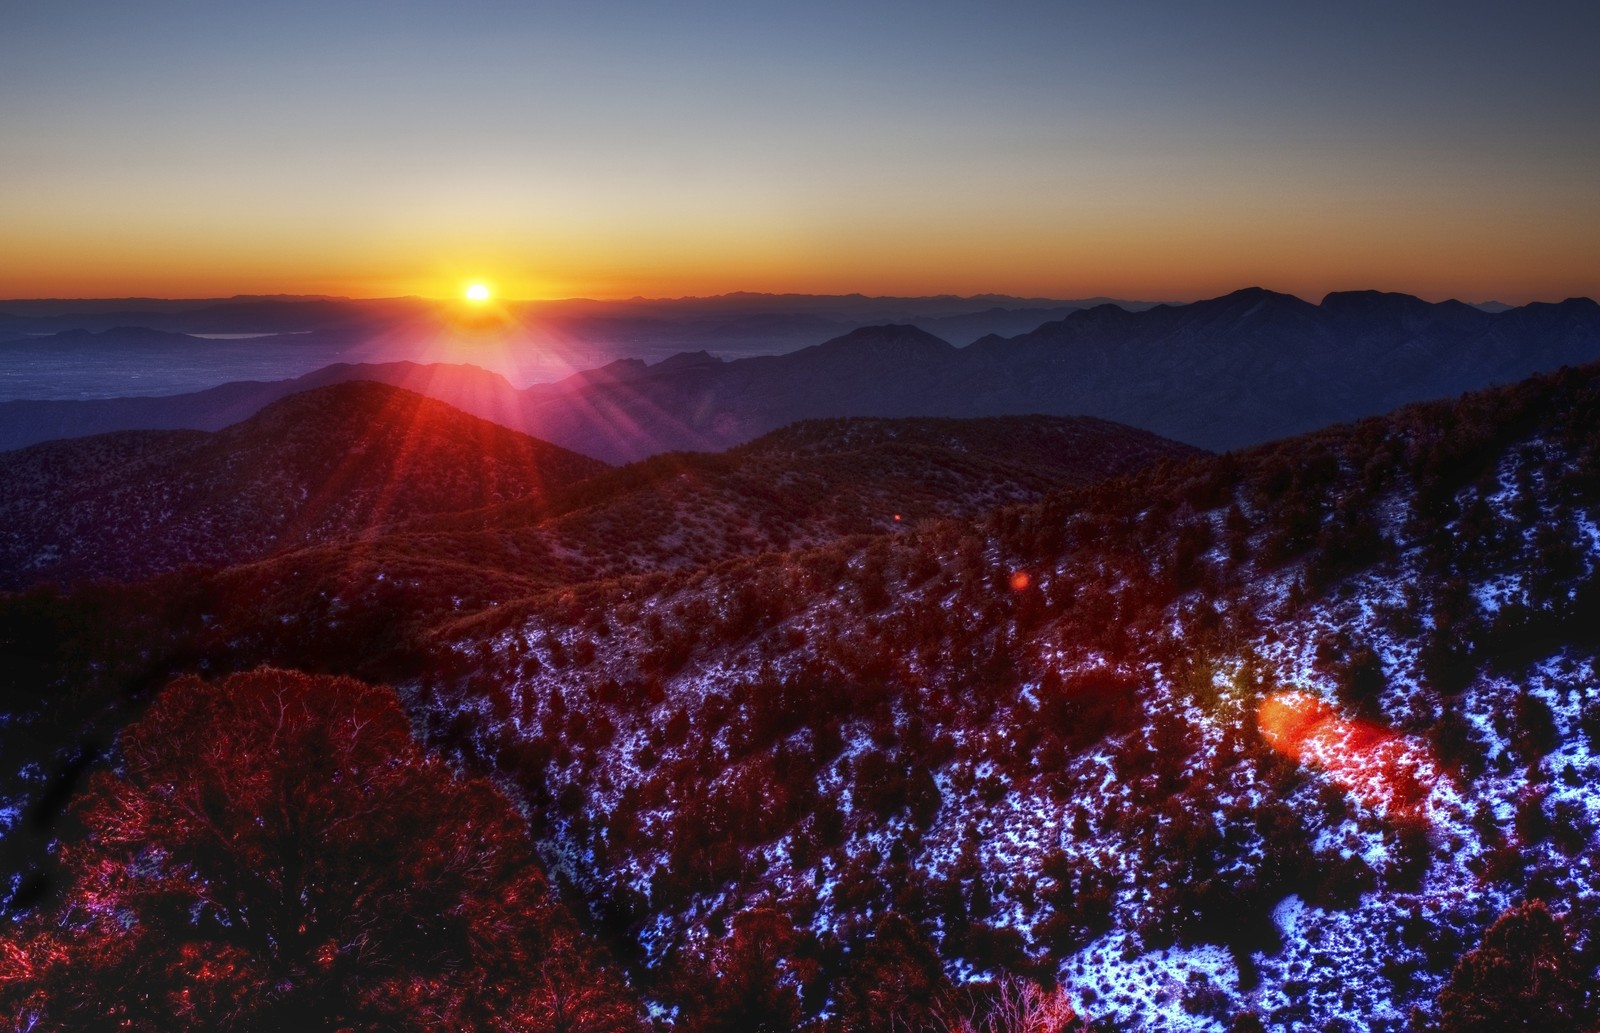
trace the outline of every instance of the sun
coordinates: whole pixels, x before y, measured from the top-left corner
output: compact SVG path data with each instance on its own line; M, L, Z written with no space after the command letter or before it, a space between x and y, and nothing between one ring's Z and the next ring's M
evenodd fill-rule
M468 301L475 302L483 302L489 300L491 292L486 284L475 282L468 286L465 291L465 296Z

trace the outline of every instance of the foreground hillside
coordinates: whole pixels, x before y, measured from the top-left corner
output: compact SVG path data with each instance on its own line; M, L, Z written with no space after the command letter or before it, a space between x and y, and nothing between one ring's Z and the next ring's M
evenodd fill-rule
M1592 1022L1597 961L1600 689L1597 682L1600 371L1592 368L1237 454L1170 467L971 524L943 523L913 536L756 559L730 568L540 596L461 622L449 633L453 654L416 697L446 742L511 781L534 806L546 858L579 889L650 998L693 1009L703 963L755 908L782 915L784 971L821 966L792 987L819 1017L840 1014L887 936L900 966L932 951L953 980L1013 973L1064 987L1076 1009L1110 1028L1501 1028L1519 995L1559 995L1574 1030ZM1483 951L1511 952L1502 970ZM1463 1018L1481 1005L1490 1025Z
M575 485L540 515L516 503L421 521L353 547L326 546L204 576L1 599L9 651L29 666L29 698L53 703L0 729L8 758L30 762L12 792L36 796L65 752L34 752L97 715L124 717L174 672L217 674L265 663L394 682L428 744L520 803L548 880L636 1011L673 1030L1005 1028L1006 1002L1029 1001L1032 1016L1087 1017L1095 1029L1510 1029L1532 1013L1550 1030L1591 1030L1600 1014L1600 794L1600 367L1589 367L1222 456L1182 455L982 516L965 512L779 552L755 537L725 562L648 570L576 563L558 570L476 545L590 513L612 553L670 559L647 512L671 524L712 498L735 527L740 478L677 456ZM854 454L858 433L882 456L887 428L848 423L800 428L750 446L742 461L758 472ZM947 427L917 423L895 447L938 448L931 470L960 470ZM47 908L51 884L16 883L23 907ZM955 483L989 501L1005 501L979 477ZM77 794L70 764L53 782L57 800ZM1011 431L1023 467L1035 467L1025 436ZM6 846L30 842L13 820Z
M976 517L1001 502L1038 500L1049 491L1196 454L1192 448L1100 421L1043 417L964 421L848 421L797 426L725 455L677 454L614 470L473 419L407 392L366 383L299 394L217 435L122 435L41 446L0 457L12 466L17 530L58 540L81 528L54 570L10 569L12 583L43 579L46 587L0 599L0 697L10 718L0 731L7 769L30 774L4 793L14 820L0 848L16 894L15 873L31 871L81 773L111 747L116 730L173 674L247 669L258 662L386 680L412 678L427 665L440 624L534 592L868 535L903 534L932 517ZM95 583L64 595L42 576L64 571ZM304 526L308 500L317 502L315 533L296 537L272 529ZM503 449L522 459L510 468L521 492L500 481ZM110 582L163 569L175 571L138 586ZM141 462L103 462L111 444L132 452ZM516 500L483 506L489 484Z

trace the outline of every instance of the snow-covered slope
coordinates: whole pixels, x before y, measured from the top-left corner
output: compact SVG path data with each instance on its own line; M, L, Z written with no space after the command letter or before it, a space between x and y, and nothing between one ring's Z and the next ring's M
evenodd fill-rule
M418 686L442 737L522 788L551 858L615 935L636 947L643 984L670 1002L680 957L708 950L745 908L774 906L792 919L804 946L846 969L886 913L905 915L924 935L956 982L1010 972L1061 983L1080 1012L1115 1028L1403 1029L1438 1020L1438 993L1497 916L1524 899L1541 898L1566 926L1578 970L1594 986L1600 707L1600 596L1595 575L1600 556L1600 376L1593 367L1237 454L1160 469L969 525L949 522L907 537L749 561L730 568L527 599L453 628L457 673Z

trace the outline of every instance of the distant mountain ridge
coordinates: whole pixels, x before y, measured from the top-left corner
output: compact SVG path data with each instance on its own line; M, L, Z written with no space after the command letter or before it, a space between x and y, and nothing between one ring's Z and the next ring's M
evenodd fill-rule
M896 297L892 296L784 294L739 292L709 297L496 301L495 309L528 329L547 329L557 338L598 339L640 337L713 346L720 342L736 345L755 336L809 343L864 325L891 321L914 322L966 342L988 332L1019 332L1074 310L1106 303L1141 309L1154 303L1098 297L1083 299L1022 298L1003 295ZM76 329L101 331L131 324L185 333L228 333L339 332L361 327L373 329L434 324L454 302L417 297L358 299L322 296L240 296L211 299L40 299L0 300L0 331L44 333Z
M654 365L626 359L557 382L515 391L503 378L467 367L394 365L331 367L292 383L231 385L189 396L82 403L0 403L0 449L75 433L142 427L213 429L241 419L269 399L340 379L372 379L404 385L550 442L615 463L671 450L721 450L798 420L844 416L959 417L1030 414L1095 416L1210 449L1231 449L1393 409L1409 402L1445 397L1600 358L1600 305L1583 298L1492 313L1457 302L1429 303L1408 295L1359 292L1331 294L1319 305L1255 287L1194 304L1158 306L1136 312L1111 304L1080 310L1015 337L989 336L961 349L913 325L865 327L792 353L722 361L707 353L680 355Z
M909 325L866 328L788 355L686 365L638 366L527 389L526 429L539 437L612 460L664 448L716 449L801 419L841 416L1089 415L1135 426L1201 447L1224 450L1381 412L1412 401L1444 397L1600 357L1600 307L1587 298L1490 314L1455 302L1433 305L1405 295L1338 294L1315 306L1287 295L1252 288L1205 302L1133 312L1109 305L1081 311L1014 338L986 338L962 350Z

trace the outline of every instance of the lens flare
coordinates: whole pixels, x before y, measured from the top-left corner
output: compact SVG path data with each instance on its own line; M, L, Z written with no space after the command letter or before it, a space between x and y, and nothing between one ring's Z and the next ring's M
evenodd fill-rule
M1318 767L1363 804L1393 815L1426 814L1426 801L1442 778L1436 761L1425 743L1367 722L1342 717L1335 708L1308 692L1287 691L1272 694L1262 701L1256 718L1264 739L1272 748L1301 763Z

